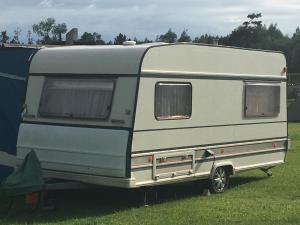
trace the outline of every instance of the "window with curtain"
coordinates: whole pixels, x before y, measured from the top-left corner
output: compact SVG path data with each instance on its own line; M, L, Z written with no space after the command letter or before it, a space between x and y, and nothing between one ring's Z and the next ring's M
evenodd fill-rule
M190 118L192 111L192 87L190 83L166 83L160 82L156 84L155 93L155 115L156 119L160 120L177 119L185 119Z
M274 83L268 82L270 83L245 82L245 117L273 117L278 115L280 111L280 83Z
M55 117L72 118L95 119L107 119L109 115L111 108L114 85L114 81L107 79L100 79L92 78L88 79L72 78L46 78L45 81L40 104L39 115L43 117Z

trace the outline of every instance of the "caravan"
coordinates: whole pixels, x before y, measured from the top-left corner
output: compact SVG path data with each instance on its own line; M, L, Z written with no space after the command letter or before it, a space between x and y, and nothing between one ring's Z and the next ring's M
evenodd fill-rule
M42 49L33 58L31 63L23 118L20 128L17 147L17 157L21 161L31 149L36 152L41 163L45 177L77 181L85 183L127 188L131 188L200 179L208 179L214 192L223 192L227 187L230 175L240 171L259 168L266 171L274 166L284 163L288 146L286 100L286 62L283 53L184 43L174 44L157 43L137 45L131 42L121 46L78 46Z

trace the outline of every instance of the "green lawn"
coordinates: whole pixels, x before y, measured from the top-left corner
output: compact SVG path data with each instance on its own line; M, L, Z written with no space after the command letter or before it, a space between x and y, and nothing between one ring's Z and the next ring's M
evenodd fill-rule
M84 191L70 191L51 193L57 200L58 209L52 212L29 212L25 210L20 199L9 212L0 214L0 224L64 224L68 225L79 224L131 224L170 224L174 225L179 224L185 225L192 224L247 224L251 225L264 224L300 224L300 124L289 124L289 133L293 141L292 149L289 151L286 163L273 169L273 177L269 178L263 173L258 170L241 173L232 177L230 189L223 194L213 195L206 197L199 194L202 190L194 184L186 184L182 186L172 186L161 188L158 192L159 203L146 207L139 207L142 197L138 191L116 189L112 190L105 189ZM0 210L3 211L4 205Z

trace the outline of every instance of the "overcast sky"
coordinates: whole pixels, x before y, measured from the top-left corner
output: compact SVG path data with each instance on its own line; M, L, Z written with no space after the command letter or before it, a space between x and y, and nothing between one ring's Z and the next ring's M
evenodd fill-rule
M247 14L254 12L260 12L264 15L262 19L265 24L276 23L283 33L291 35L300 24L300 0L194 0L0 0L1 9L0 12L0 30L8 30L11 37L13 30L17 27L21 27L23 39L25 37L28 29L31 29L31 25L40 21L48 17L54 17L58 23L65 22L68 26L68 28L77 27L80 34L85 31L92 32L99 32L106 41L111 39L119 33L124 33L131 38L135 37L142 39L146 36L151 39L155 39L156 35L166 32L170 27L179 34L184 28L188 29L188 33L193 37L206 33L216 35L225 35L241 24L246 18Z

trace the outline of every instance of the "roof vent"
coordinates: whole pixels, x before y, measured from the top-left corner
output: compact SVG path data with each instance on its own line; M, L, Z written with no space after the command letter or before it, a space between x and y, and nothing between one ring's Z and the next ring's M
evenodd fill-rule
M123 44L125 46L131 46L136 45L136 42L134 41L124 41Z

